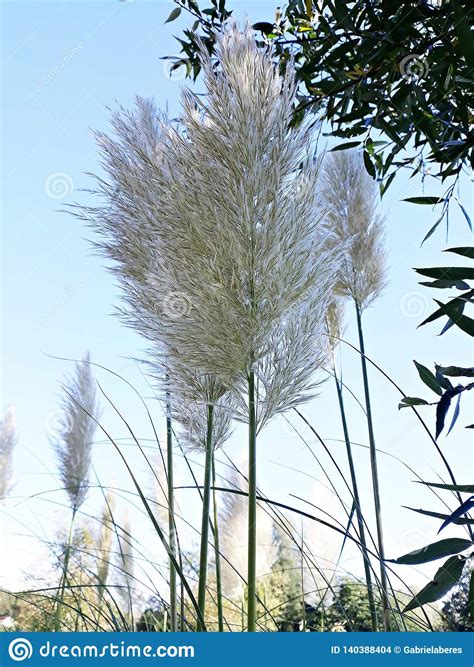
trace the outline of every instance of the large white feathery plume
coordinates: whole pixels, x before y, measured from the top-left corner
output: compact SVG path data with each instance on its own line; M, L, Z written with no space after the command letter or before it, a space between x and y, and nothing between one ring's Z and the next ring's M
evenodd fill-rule
M183 134L179 134L168 125L162 138L164 161L155 168L155 184L160 197L153 224L165 250L156 280L157 302L166 305L173 290L189 303L186 314L167 327L167 335L187 364L217 373L227 385L238 387L237 396L245 396L248 374L254 370L257 384L257 419L260 427L275 414L298 404L312 388L322 325L321 313L334 272L334 262L320 254L322 245L318 234L317 187L319 165L312 160L311 136L306 127L289 130L295 86L292 70L282 79L273 65L270 53L257 50L250 28L241 34L234 25L222 35L218 51L222 72L215 72L210 61L203 55L207 101L202 101L187 90L183 96ZM247 407L242 399L240 413L245 415Z
M180 362L200 375L213 376L234 392L237 416L249 422L250 451L249 528L255 533L255 435L271 417L309 399L317 385L314 372L324 357L324 316L338 267L335 259L339 249L327 249L322 233L319 203L319 161L315 160L309 125L291 126L297 83L292 65L282 77L273 61L271 50L257 48L250 25L241 32L236 24L229 25L218 38L217 53L220 65L217 71L203 48L201 56L207 95L204 99L184 90L180 130L158 115L150 101L139 100L136 114L121 110L112 118L117 138L99 136L103 162L110 182L99 181L98 193L106 200L102 206L83 209L82 214L100 235L99 247L112 261L124 289L126 320L149 339L162 345L163 357L176 354ZM255 629L255 576L249 571L249 630ZM255 554L249 558L249 568L254 569ZM255 534L248 549L255 552Z
M330 242L334 244L348 243L341 265L337 287L339 295L353 299L362 312L381 294L386 282L386 255L384 247L384 216L380 209L380 197L378 183L367 173L361 154L355 150L344 150L327 153L324 159L321 186L322 205L325 212L325 224Z
M160 116L150 100L138 99L136 113L121 109L112 116L116 137L98 134L102 160L110 181L99 179L96 193L105 199L103 206L83 207L80 215L99 233L98 248L114 262L112 268L121 282L127 307L121 312L128 322L152 341L168 344L190 368L220 376L226 386L246 383L249 368L256 371L259 397L257 408L259 424L303 401L314 386L314 370L322 356L323 316L335 270L334 253L325 254L318 203L319 160L315 160L309 127L289 128L296 85L291 66L283 79L273 64L270 52L257 49L250 27L241 33L235 24L226 30L219 41L218 54L222 70L216 73L209 58L202 54L207 98L199 98L188 90L183 91L182 132Z
M0 503L5 500L11 490L13 473L13 454L17 441L16 424L14 406L9 406L6 411L4 419L0 421Z
M58 460L60 477L74 513L84 503L89 487L89 481L94 433L97 427L94 419L98 419L99 411L94 378L91 371L90 358L88 352L83 360L76 363L74 373L65 379L63 386L62 405L57 427L51 436L51 440Z

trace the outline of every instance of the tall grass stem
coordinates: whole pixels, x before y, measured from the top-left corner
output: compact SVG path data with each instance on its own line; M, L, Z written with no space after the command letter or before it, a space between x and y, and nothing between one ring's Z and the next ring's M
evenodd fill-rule
M378 630L377 613L372 582L370 567L371 567L366 542L364 520L361 505L353 456L346 415L345 410L342 384L337 377L335 368L333 368L337 391L339 405L348 461L357 520L359 532L359 536L363 558L364 570L367 588L367 593L370 611L372 629L374 632Z
M248 387L249 431L249 488L248 511L248 571L247 630L254 633L256 629L256 523L257 517L256 490L256 416L255 393L255 381L254 370L249 372Z
M169 405L169 396L167 396L167 415L166 419L167 441L167 475L168 497L169 544L171 553L177 558L174 510L174 474L173 451L173 443L172 426ZM176 571L174 566L170 558L169 566L170 610L170 628L172 632L178 631L177 616L177 602Z
M214 528L215 565L216 577L217 606L218 618L218 628L219 632L224 632L224 627L223 607L222 590L221 562L220 553L219 526L219 521L216 498L216 492L215 488L216 484L215 461L214 453L213 452L212 461L212 476L213 498L213 510L214 514L213 518Z
M198 604L203 620L205 617L206 595L209 533L210 505L210 500L213 448L212 438L213 422L213 405L208 405L207 412L207 434L203 496L201 535L199 573L198 596ZM200 631L204 629L200 621L197 626Z
M60 582L60 588L55 617L55 631L59 632L61 628L61 615L64 599L65 589L67 585L70 557L72 545L74 525L76 513L76 506L72 510L71 518L63 566Z
M369 445L375 512L378 549L380 561L380 579L382 599L383 617L385 631L390 631L391 627L390 618L390 603L388 595L388 584L386 568L381 509L381 503L377 461L377 455L375 439L372 416L370 396L367 367L360 306L355 301L362 370L367 421L369 440Z

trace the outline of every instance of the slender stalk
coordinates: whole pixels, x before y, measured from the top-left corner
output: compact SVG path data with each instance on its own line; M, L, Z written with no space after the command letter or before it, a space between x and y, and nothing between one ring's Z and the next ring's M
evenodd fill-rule
M302 608L302 632L306 632L306 618L305 595L304 570L304 557L303 559L304 551L304 533L303 522L301 522L301 549L300 553L301 557L300 562L301 586Z
M216 581L217 595L218 627L219 632L224 632L223 602L222 597L222 588L221 567L219 533L218 517L215 485L216 487L215 461L214 453L212 456L212 476L213 498L213 510L214 536L215 558Z
M211 469L212 467L212 441L213 419L213 405L208 405L207 429L206 444L205 472L203 496L200 555L198 592L198 605L203 620L205 617L206 593L208 552L209 530L210 506ZM198 627L199 631L206 630L200 621Z
M174 486L173 453L173 444L171 414L170 399L169 392L166 395L166 418L167 440L167 475L168 497L168 507L169 541L170 553L176 561L177 556L176 539L176 531L174 515ZM176 570L170 557L169 567L170 607L170 630L174 632L178 631L177 614L177 598L176 575Z
M363 557L364 569L366 581L372 628L374 632L378 630L377 617L377 613L372 583L370 567L371 567L366 542L364 521L361 506L351 444L345 410L342 385L338 378L334 366L333 368L341 416L343 430L351 479L356 514L359 532L359 538Z
M183 582L184 581L180 580L180 593L181 591L180 600L180 615L179 632L183 632L186 626L185 623L185 592Z
M67 584L68 573L73 534L73 529L76 512L76 507L72 507L72 512L64 561L60 582L60 590L58 602L55 617L55 632L59 632L61 624L61 612L63 604L65 588Z
M381 509L380 490L379 486L376 448L372 416L365 350L362 325L361 311L359 305L355 301L361 359L367 420L369 440L369 446L371 466L377 533L378 549L380 560L380 580L381 586L384 626L385 631L390 631L390 604L388 594L388 585L385 558Z
M255 381L254 372L250 371L248 381L248 390L249 400L248 404L249 412L249 489L248 512L248 573L247 628L248 632L256 632L256 516L257 512L256 497L256 417L255 394Z

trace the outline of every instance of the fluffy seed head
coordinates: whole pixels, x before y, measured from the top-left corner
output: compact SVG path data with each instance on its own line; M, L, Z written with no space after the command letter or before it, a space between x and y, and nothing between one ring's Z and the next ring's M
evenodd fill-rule
M306 400L314 389L314 370L324 353L324 316L337 269L337 249L326 250L322 239L318 189L319 163L313 159L312 135L307 125L296 128L290 125L296 91L295 74L290 65L282 78L273 62L271 51L257 48L250 26L241 32L234 23L224 30L218 42L219 70L215 69L207 55L201 54L207 97L201 98L188 91L183 92L181 125L178 129L157 114L152 103L139 100L136 114L120 110L114 117L115 138L99 136L108 182L100 181L98 192L105 200L104 205L81 212L99 234L99 247L114 263L127 302L123 314L129 324L170 353L199 376L216 378L240 397L240 414L245 412L245 388L250 370L258 376L258 416L260 428L273 415Z
M9 406L6 412L4 419L0 421L0 503L6 498L11 489L13 470L13 452L17 442L16 426L14 410L13 406Z
M380 210L380 198L377 184L366 171L361 154L353 149L328 153L324 160L321 188L322 204L326 215L325 222L328 244L333 246L342 243L349 243L343 257L336 290L342 296L352 298L362 310L368 307L381 293L386 283L386 257L384 247L384 218Z
M344 327L344 304L342 298L335 296L329 305L326 315L326 330L330 355L332 356L341 339Z
M84 359L76 364L74 373L65 379L59 427L51 439L58 461L61 481L68 496L72 508L77 510L85 500L88 490L92 451L92 443L96 425L90 415L98 419L99 411L94 380L91 371L89 353Z

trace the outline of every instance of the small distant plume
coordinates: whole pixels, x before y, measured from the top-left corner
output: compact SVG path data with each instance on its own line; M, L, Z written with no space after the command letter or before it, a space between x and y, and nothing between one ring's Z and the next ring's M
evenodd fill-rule
M0 421L0 503L6 498L11 490L13 473L13 454L17 441L16 425L14 407L10 405L7 409L4 419Z
M58 461L61 481L67 494L72 508L76 510L82 505L88 492L93 440L96 425L94 421L89 415L98 420L99 411L94 380L91 371L89 353L84 359L76 364L74 373L66 379L63 386L64 390L59 425L51 439Z

